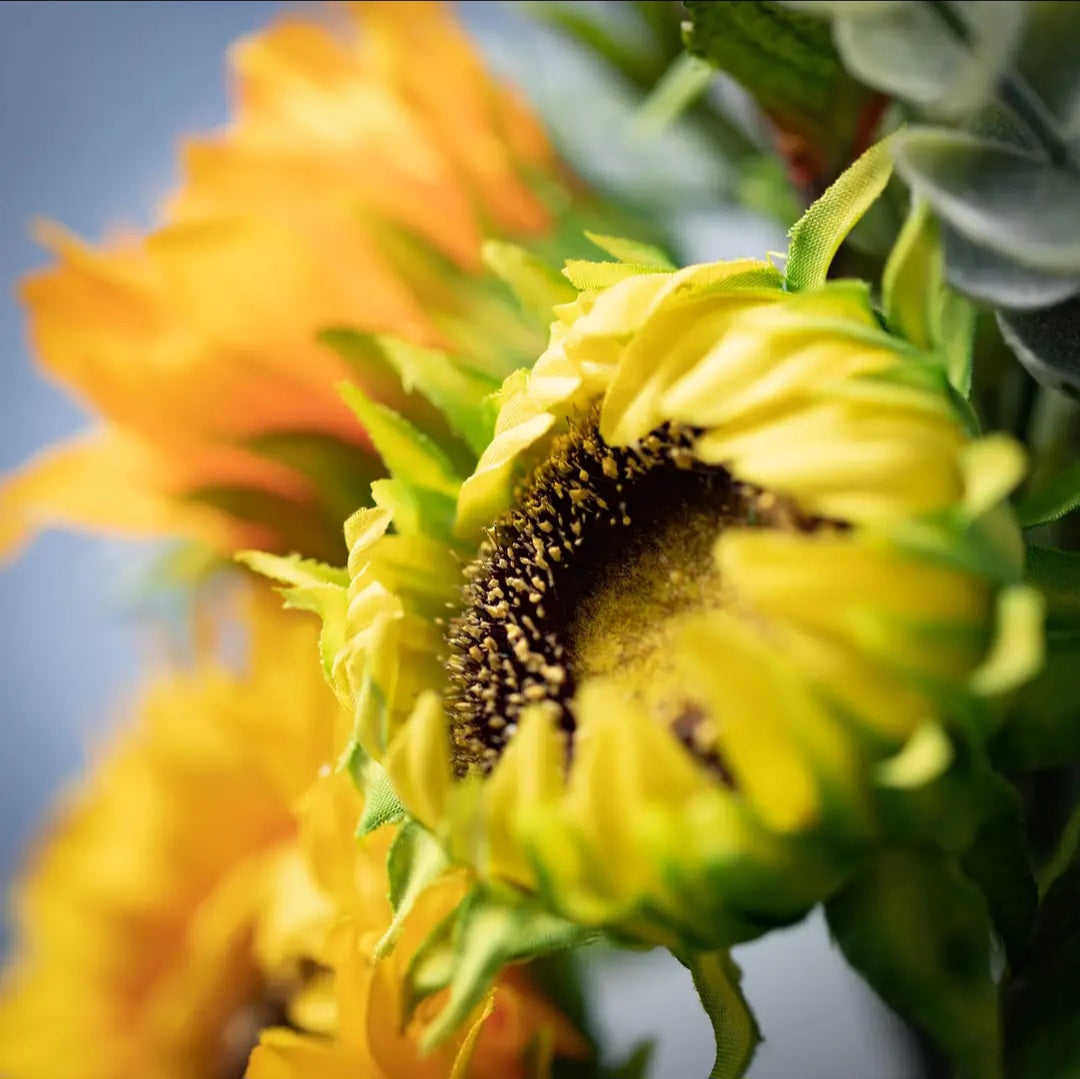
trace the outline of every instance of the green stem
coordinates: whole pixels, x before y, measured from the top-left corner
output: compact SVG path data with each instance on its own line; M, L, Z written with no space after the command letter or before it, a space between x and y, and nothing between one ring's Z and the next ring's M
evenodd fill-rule
M726 951L696 954L689 960L683 960L690 969L695 987L714 1030L717 1054L715 1064L707 1079L742 1079L751 1061L760 1037L755 1020L739 988L740 971Z

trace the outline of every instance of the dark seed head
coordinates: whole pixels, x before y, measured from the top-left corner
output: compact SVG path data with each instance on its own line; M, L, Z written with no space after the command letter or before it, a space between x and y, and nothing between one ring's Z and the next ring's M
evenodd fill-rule
M459 775L489 772L513 733L524 708L540 704L552 709L572 751L574 727L573 702L577 678L589 673L578 643L590 634L609 632L607 626L582 624L595 619L598 599L611 587L654 589L682 601L695 579L710 572L712 543L727 524L811 528L815 523L800 517L789 502L735 480L725 468L701 463L693 454L694 430L665 424L631 447L610 447L599 437L594 416L571 423L519 494L515 505L495 522L465 573L461 610L447 628L449 699L455 769ZM701 759L724 774L718 748L697 746L687 734L688 717L677 733ZM634 568L653 574L671 565L663 580L642 582ZM610 631L627 634L625 625Z

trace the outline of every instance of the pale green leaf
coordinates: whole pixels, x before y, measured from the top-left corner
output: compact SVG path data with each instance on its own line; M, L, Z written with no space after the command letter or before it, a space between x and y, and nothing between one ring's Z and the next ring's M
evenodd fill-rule
M1039 381L1045 385L1075 397L1080 396L1080 350L1076 347L1080 338L1080 297L1075 296L1061 303L1039 310L998 312L997 319L1005 340L1027 370Z
M1054 305L1080 292L1080 274L1057 274L1033 268L967 238L947 224L941 228L946 262L946 272L949 282L962 293L994 306L1025 310L1042 308Z
M931 127L911 127L893 136L895 165L916 193L928 200L938 214L966 238L1037 269L1061 273L1080 273L1080 175L1070 170L1052 167L1045 160L1020 148L988 140L963 132Z
M842 5L834 13L835 41L848 70L862 82L920 107L962 117L991 97L1020 40L1025 18L1024 4L1016 0L968 0L948 5L952 16L964 27L962 34L955 32L931 3L905 3L881 8L870 17L868 12L847 12Z

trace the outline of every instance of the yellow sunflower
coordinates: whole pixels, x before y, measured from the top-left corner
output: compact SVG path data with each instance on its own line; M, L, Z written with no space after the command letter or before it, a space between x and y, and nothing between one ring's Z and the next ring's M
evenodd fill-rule
M326 828L321 791L343 778L331 775L311 789L318 774L328 774L344 743L343 718L319 674L311 673L312 626L282 615L264 592L250 600L250 659L240 674L207 655L189 672L161 678L148 692L136 720L68 802L16 891L16 940L0 989L0 1073L21 1079L239 1079L262 1030L283 1026L298 1043L338 1036L335 990L350 1004L340 1023L342 1040L365 1062L364 1077L397 1076L411 1045L409 1034L399 1035L399 997L382 991L393 973L345 941L364 943L385 934L391 922L384 865L389 833L360 846L353 837L360 796L349 791L347 829ZM515 1075L531 1042L540 1036L576 1053L586 1050L581 1038L523 977L496 990L496 1011L479 1031L470 1076ZM425 933L448 911L453 895L435 896L410 914L403 934ZM459 1041L409 1075L446 1076L462 1047ZM264 1057L252 1075L277 1075Z
M407 812L434 832L450 855L510 903L528 900L576 923L691 952L721 949L799 917L838 886L861 853L892 832L929 827L921 797L983 738L994 718L989 699L1024 677L1038 661L1037 605L1022 583L1022 545L1003 498L1024 468L1020 448L1004 436L973 437L938 357L882 330L865 285L843 281L791 291L772 264L749 260L673 269L651 248L599 238L623 262L567 265L578 297L556 308L549 347L534 366L505 383L486 447L466 476L417 431L353 393L348 395L394 477L347 524L349 586L335 591L323 569L254 556L250 562L290 584L293 602L322 609L328 670L364 750L389 776Z
M55 265L31 276L22 287L35 351L48 372L100 416L101 426L32 460L0 492L0 551L14 548L37 528L58 522L144 535L181 534L226 551L245 545L339 557L341 519L362 500L381 466L334 389L340 380L356 376L370 393L411 414L437 433L447 428L439 415L401 387L425 354L383 350L378 335L469 354L457 377L486 392L539 347L536 328L524 326L503 286L481 276L480 246L485 237L547 238L573 201L543 130L514 92L490 76L447 8L435 3L370 3L337 8L339 27L292 17L238 45L231 56L237 109L226 131L185 145L181 186L156 230L94 248L48 224L38 234L56 256Z

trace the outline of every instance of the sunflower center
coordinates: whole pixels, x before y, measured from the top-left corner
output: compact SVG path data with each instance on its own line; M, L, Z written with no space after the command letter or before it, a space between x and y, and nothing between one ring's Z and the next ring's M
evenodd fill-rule
M723 771L718 751L701 740L702 718L666 676L666 642L687 614L724 603L724 587L711 554L718 535L731 524L807 528L790 503L735 479L725 468L701 463L692 452L696 434L689 428L665 424L631 447L610 447L598 436L594 417L574 424L554 442L549 457L535 471L514 506L497 520L465 574L462 610L448 627L450 694L455 767L459 775L490 770L515 730L523 709L537 703L553 710L571 748L575 726L573 699L578 682L595 675L614 676L638 697L706 762Z

